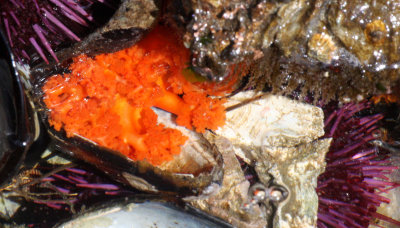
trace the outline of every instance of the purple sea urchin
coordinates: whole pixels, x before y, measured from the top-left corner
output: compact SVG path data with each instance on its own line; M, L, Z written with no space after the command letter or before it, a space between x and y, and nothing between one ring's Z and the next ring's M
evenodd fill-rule
M357 104L347 104L330 114L325 122L325 127L326 137L332 137L333 139L330 150L327 155L327 166L325 172L319 176L317 191L319 198L318 221L318 227L368 227L374 218L385 220L395 224L400 225L400 223L375 212L381 203L390 203L389 199L382 196L379 194L387 191L392 188L399 186L399 184L391 182L387 176L389 174L398 167L391 165L387 156L381 152L371 142L379 137L379 132L377 122L384 117L380 114L365 116L358 116L357 113L370 107L370 103L364 102Z
M55 209L75 212L80 211L80 207L89 205L99 200L99 198L110 198L110 196L117 196L131 191L121 189L123 188L108 179L93 172L89 168L70 164L61 166L39 165L35 168L24 171L7 187L3 190L13 192L29 201L33 201L37 204L42 204Z
M87 9L92 6L95 2L105 2L102 0L2 0L0 6L0 24L6 35L13 50L14 54L18 60L26 63L31 59L34 52L37 52L42 59L49 64L48 56L49 54L57 63L58 61L54 48L66 41L71 42L80 41L79 37L84 31L85 27L89 27L89 23L93 18Z

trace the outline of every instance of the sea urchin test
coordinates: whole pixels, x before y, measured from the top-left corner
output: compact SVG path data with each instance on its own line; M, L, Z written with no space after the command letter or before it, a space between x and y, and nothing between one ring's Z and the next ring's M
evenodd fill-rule
M49 123L58 131L64 128L67 137L80 136L88 139L100 145L120 152L134 160L146 160L154 165L159 165L166 161L172 160L173 156L180 153L180 147L188 138L176 129L167 128L162 124L157 122L157 116L151 107L163 109L176 115L176 123L189 129L194 129L198 132L202 132L206 129L214 129L224 124L225 118L224 99L213 98L209 95L219 95L224 92L215 90L215 84L204 82L193 82L196 78L187 66L189 59L189 52L176 38L169 28L157 27L141 41L132 47L111 54L102 54L93 58L83 55L75 58L70 66L71 73L67 73L63 75L54 75L47 80L43 88L45 94L43 100L49 110Z

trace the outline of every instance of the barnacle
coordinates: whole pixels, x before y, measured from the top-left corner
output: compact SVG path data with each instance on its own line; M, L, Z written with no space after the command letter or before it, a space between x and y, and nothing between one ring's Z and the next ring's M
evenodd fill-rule
M368 41L372 43L376 46L380 46L383 45L387 36L387 31L385 23L381 20L375 20L367 24L364 30L364 33Z
M315 56L315 58L324 63L329 64L330 64L335 57L337 58L337 48L331 36L327 34L323 33L317 33L312 36L308 43L308 47L309 49L308 54L311 56Z

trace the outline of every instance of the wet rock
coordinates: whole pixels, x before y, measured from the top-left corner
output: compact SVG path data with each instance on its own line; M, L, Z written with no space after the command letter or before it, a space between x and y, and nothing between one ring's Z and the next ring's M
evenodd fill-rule
M193 58L192 62L194 69L204 76L216 81L220 81L226 78L229 74L231 69L231 65L244 61L246 56L251 56L255 53L259 53L262 43L263 32L267 27L273 14L276 13L278 3L263 1L248 0L244 1L239 0L229 1L191 0L192 4L193 18L189 24L185 37L186 45L191 47Z
M302 23L305 15L311 6L308 1L304 0L298 0L294 1L291 1L288 3L281 6L278 11L276 16L269 25L267 29L264 33L263 40L263 48L267 48L275 42L282 49L285 55L290 55L292 49L298 46L298 42L296 39L299 34L304 28L304 23Z
M323 0L263 1L223 1L193 0L191 6L193 16L188 19L185 36L186 43L192 52L192 64L197 72L213 80L224 80L234 69L241 74L250 73L245 88L271 89L274 94L290 94L295 91L297 97L301 99L311 94L315 99L347 101L379 93L392 92L395 83L399 78L400 51L399 20L399 4L394 0L389 1L337 0L333 1ZM234 67L240 65L239 69Z

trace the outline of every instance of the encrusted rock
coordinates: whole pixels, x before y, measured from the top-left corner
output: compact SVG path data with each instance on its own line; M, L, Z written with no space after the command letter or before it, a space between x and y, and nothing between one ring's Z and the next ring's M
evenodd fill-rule
M276 12L278 4L270 1L242 0L223 1L203 0L192 0L191 4L194 14L185 35L187 45L191 47L193 58L192 62L194 69L203 75L217 81L222 80L230 73L231 64L235 64L244 60L246 56L251 56L256 53L260 53L262 42L263 32L266 28L271 18Z
M245 75L250 70L250 75L244 88L271 89L273 93L298 94L299 99L312 93L315 99L343 101L393 90L393 85L399 80L400 48L400 27L399 18L400 6L397 0L326 0L258 1L254 0L238 1L191 0L187 12L193 12L190 16L177 17L186 19L186 27L185 39L192 52L192 64L197 72L214 80L223 80L238 64Z

